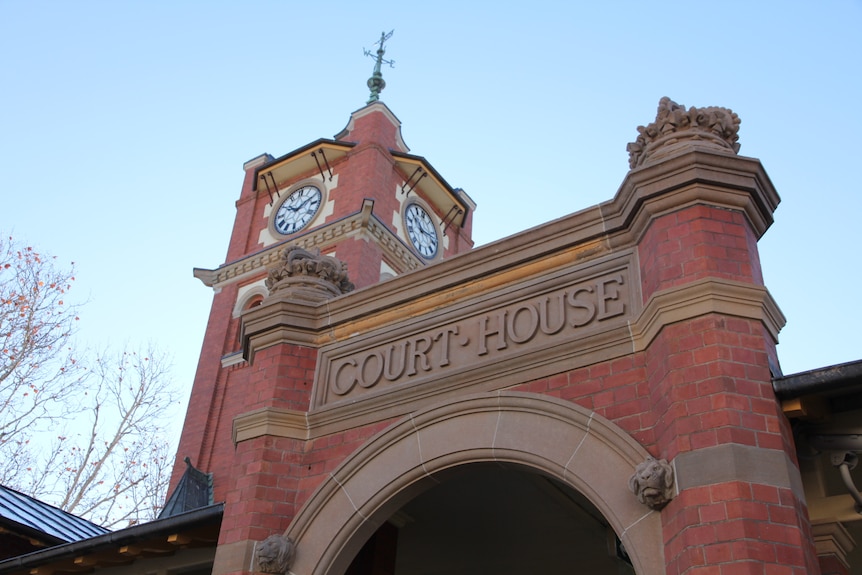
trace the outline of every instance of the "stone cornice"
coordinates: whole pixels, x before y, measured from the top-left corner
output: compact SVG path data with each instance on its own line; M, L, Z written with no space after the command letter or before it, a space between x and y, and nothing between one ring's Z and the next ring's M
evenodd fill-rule
M775 342L777 343L778 333L787 321L773 298L764 287L730 280L705 278L701 280L655 293L646 304L639 317L632 325L632 333L636 351L646 349L662 328L668 325L712 313L732 316L760 321L765 327Z
M739 156L733 156L691 146L678 155L630 172L613 200L572 214L530 230L435 263L431 266L363 289L361 298L350 297L333 299L326 313L337 337L348 336L360 321L379 323L396 322L405 312L412 316L428 312L459 299L527 277L538 277L560 267L603 257L615 251L634 247L654 218L696 204L712 205L741 212L746 216L758 238L772 222L772 212L780 200L758 160ZM339 330L339 325L349 325L348 331Z
M696 144L690 144L660 162L630 171L613 200L600 205L602 216L609 229L628 229L628 241L639 238L652 218L696 204L704 204L740 211L745 215L758 239L763 235L773 221L773 213L781 200L759 160L742 156L724 154Z
M196 268L193 275L206 285L218 289L227 284L244 280L251 277L262 274L270 267L276 264L284 248L291 246L298 246L308 250L315 248L324 250L352 236L363 235L374 239L383 249L385 259L400 273L417 269L423 265L419 258L412 253L407 246L380 221L372 214L373 202L367 199L359 211L345 218L317 227L298 237L271 246L265 249L236 261L221 266L213 270Z
M301 439L310 439L310 429L307 413L291 410L272 408L263 408L242 415L236 418L233 423L232 435L234 443L265 435Z

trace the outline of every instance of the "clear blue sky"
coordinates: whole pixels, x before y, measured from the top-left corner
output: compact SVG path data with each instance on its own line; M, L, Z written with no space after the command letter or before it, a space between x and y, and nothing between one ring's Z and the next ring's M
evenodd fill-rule
M362 55L384 31L396 30L386 50L396 67L384 69L383 100L402 121L405 143L478 203L474 233L478 246L611 198L628 171L626 144L636 138L636 126L651 122L662 95L688 106L725 105L741 116L741 154L760 158L782 198L773 226L759 243L766 284L789 320L780 337L779 354L785 374L862 358L859 303L862 189L855 175L862 124L862 5L859 1L787 2L491 2L162 2L0 1L0 229L78 265L77 301L89 300L82 312L80 337L92 347L151 341L174 353L175 379L188 394L211 302L211 291L192 277L192 267L215 268L223 262L246 161L264 152L279 156L320 137L332 137L365 102L373 60Z

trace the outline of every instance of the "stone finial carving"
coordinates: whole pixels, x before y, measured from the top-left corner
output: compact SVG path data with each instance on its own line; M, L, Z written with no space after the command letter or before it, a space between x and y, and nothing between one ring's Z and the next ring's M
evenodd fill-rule
M721 149L728 152L737 153L739 149L738 139L739 117L729 109L720 107L689 108L689 110L664 96L660 101L655 122L645 126L638 126L639 135L636 141L628 144L629 164L631 169L644 165L669 154L677 149L694 141Z
M333 257L320 254L319 250L309 251L297 246L290 246L282 252L279 264L270 270L265 283L270 295L278 292L303 300L318 302L352 291L355 286L348 280L347 265Z
M640 502L655 510L661 510L673 497L674 475L671 465L664 459L660 460L650 457L637 466L635 472L629 479L629 488L637 497Z
M287 573L294 555L295 549L294 543L288 538L282 535L277 534L270 536L260 543L257 552L257 563L259 571L266 573L282 575Z

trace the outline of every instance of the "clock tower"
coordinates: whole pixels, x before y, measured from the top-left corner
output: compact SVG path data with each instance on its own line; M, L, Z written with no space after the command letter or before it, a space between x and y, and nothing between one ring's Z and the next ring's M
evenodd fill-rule
M169 516L208 502L222 514L210 571L215 575L296 574L390 575L394 573L564 573L576 564L593 573L692 574L704 572L817 573L817 551L844 541L841 525L818 526L816 546L787 410L805 411L776 396L777 336L785 319L764 285L756 243L771 224L779 198L759 160L738 155L739 117L726 107L687 108L662 97L654 120L628 145L630 169L613 199L473 250L470 199L404 145L397 117L379 99L384 36L380 40L369 100L333 139L320 139L278 158L264 154L248 162L225 264L195 273L215 294L178 453L194 467L176 466ZM195 537L174 535L167 542L192 546Z
M291 311L269 305L275 281L270 270L297 254L313 259L296 265L334 268L343 276L338 288L326 297L364 288L472 249L471 226L475 205L463 190L452 187L424 157L411 154L402 137L400 121L378 97L384 84L380 71L383 53L383 37L378 48L374 74L368 83L372 93L367 105L352 113L345 128L331 139L318 139L277 158L265 153L244 163L244 177L225 263L214 269L195 269L194 275L214 291L214 297L170 487L174 491L186 469L185 458L196 468L211 475L213 500L226 502L226 512L238 516L231 503L240 498L244 462L236 442L235 418L256 410L286 409L298 417L307 417L320 339L305 332L294 337L281 337L283 331L295 332L308 317L316 314L314 286L304 291L293 284L284 300ZM246 514L246 531L233 539L249 540L288 524L295 511L288 503L278 503L279 526L258 524ZM300 440L285 450L299 455L306 448ZM318 284L332 278L314 276ZM244 318L253 312L254 322ZM269 326L257 329L261 321Z

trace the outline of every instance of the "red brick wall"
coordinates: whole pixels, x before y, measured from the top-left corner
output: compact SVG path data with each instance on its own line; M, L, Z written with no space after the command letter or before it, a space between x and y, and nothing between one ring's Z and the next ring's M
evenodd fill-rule
M396 124L393 124L387 116L382 112L377 111L355 118L352 130L342 139L351 142L374 142L386 149L391 149L398 150L397 139L399 128Z
M731 443L784 452L792 462L796 460L791 431L772 390L769 358L775 359L775 346L761 322L717 314L712 314L664 327L645 351L612 361L596 364L518 386L519 390L553 395L577 403L604 416L626 430L656 457L672 460L680 453ZM738 481L683 490L662 512L669 574L714 574L813 573L817 570L805 506L790 489ZM657 218L646 231L639 246L644 301L658 291L708 277L763 284L755 238L742 213L709 206L694 206Z
M264 407L272 407L305 412L309 410L311 392L318 350L290 344L282 344L256 351L253 365L246 369L249 375L246 386L236 397L237 404L243 408L235 413L243 413Z
M695 205L661 217L653 221L639 244L639 251L644 302L657 291L709 277L748 282L763 285L755 237L741 212L705 205Z
M819 558L822 575L849 575L849 570L838 558L833 555L819 556Z
M349 238L338 245L335 256L343 262L348 262L348 276L357 289L378 283L380 279L382 256L382 250L378 245L361 238Z
M227 475L230 479L225 492L225 511L219 541L220 545L245 540L262 540L274 533L283 532L303 505L327 476L349 455L359 448L373 435L392 423L387 421L362 428L341 432L307 442L285 438L262 437L238 443Z
M817 560L810 542L810 532L799 517L807 514L805 508L789 489L743 482L730 482L688 489L679 494L663 512L665 555L669 574L774 574L799 575L816 573Z
M213 432L219 421L221 404L227 375L221 371L221 359L228 344L225 338L230 338L233 307L236 299L237 286L227 286L214 296L209 320L205 334L194 382L190 396L183 429L178 446L171 482L170 491L172 492L186 468L183 459L188 456L195 467L209 471L207 466L212 443L214 438Z

